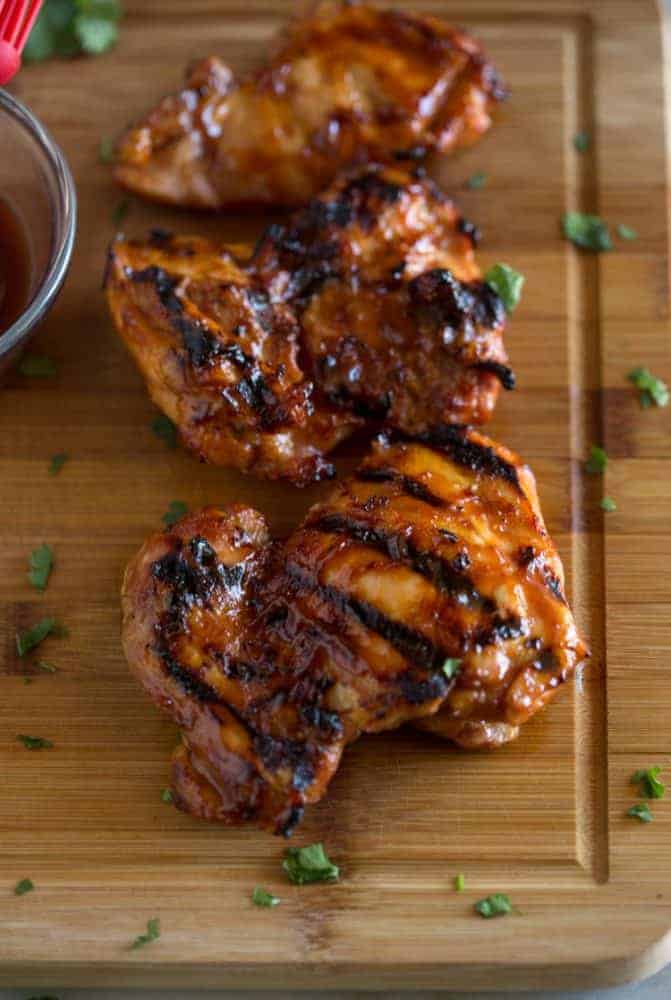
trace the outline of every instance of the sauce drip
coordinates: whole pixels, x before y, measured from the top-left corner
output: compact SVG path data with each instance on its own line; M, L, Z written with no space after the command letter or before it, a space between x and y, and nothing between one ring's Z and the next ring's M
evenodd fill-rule
M0 197L0 335L9 328L22 312L28 303L30 290L31 260L28 243L25 232L16 214L7 201Z

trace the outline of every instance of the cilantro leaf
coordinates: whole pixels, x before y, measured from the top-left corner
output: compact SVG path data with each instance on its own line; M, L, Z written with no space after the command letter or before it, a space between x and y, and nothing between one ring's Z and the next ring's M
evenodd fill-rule
M117 226L121 225L126 218L131 208L131 203L129 199L123 198L112 208L111 219L114 225Z
M563 217L563 229L565 237L579 247L593 251L598 252L612 249L612 241L608 227L599 217L579 212L566 212Z
M634 805L627 810L626 815L629 817L638 819L641 823L650 823L653 819L652 813L647 803L640 803Z
M173 794L170 788L164 788L161 792L161 800L165 803L170 805L173 801Z
M339 877L339 868L329 860L321 843L317 843L301 848L292 847L287 849L282 866L291 882L298 885L321 881L337 881Z
M625 240L631 241L637 239L638 233L634 229L624 224L619 223L616 227L616 231L619 237Z
M608 460L607 454L603 448L596 445L592 445L589 456L585 464L585 471L591 475L603 474L606 468Z
M104 53L114 45L118 38L118 27L115 21L110 20L100 17L95 17L85 14L80 14L75 18L74 31L77 39L83 51L88 54L95 55Z
M30 878L23 878L14 886L14 894L18 896L24 895L29 892L34 890L35 886Z
M474 904L474 908L477 913L484 918L487 919L508 914L512 912L512 905L508 896L504 894L497 893L489 896L478 901Z
M444 674L449 680L457 676L460 671L461 662L462 662L460 658L447 658L444 662L442 668Z
M614 512L618 509L616 503L610 496L604 496L600 502L600 506L603 511L608 512Z
M41 620L33 626L23 632L16 634L16 642L18 655L23 656L42 642L48 635L52 634L62 636L68 633L53 617L48 617Z
M18 366L18 370L24 377L46 378L54 376L57 370L54 362L48 357L33 355L25 355L21 360Z
M661 766L653 766L647 769L641 769L634 772L631 778L631 784L639 786L639 794L648 799L659 799L665 796L665 784L658 777L661 771Z
M37 589L43 591L46 589L47 584L53 565L53 554L49 545L44 543L33 551L30 556L28 577L31 584Z
M160 936L160 923L159 918L155 918L148 919L146 932L135 938L131 945L131 950L136 950L151 942L157 940Z
M479 171L474 173L467 181L467 187L472 190L480 189L486 184L487 176L484 172Z
M665 382L651 374L648 369L640 367L628 373L627 377L636 387L639 391L639 401L642 408L647 408L654 404L659 407L666 407L669 402L669 390Z
M454 885L455 891L460 892L464 890L465 886L465 878L462 872L455 876L454 881Z
M573 144L576 151L581 153L587 151L591 144L591 136L589 132L585 131L580 131L573 136Z
M50 740L39 737L21 734L17 735L17 740L21 742L27 750L32 750L51 749L55 745Z
M507 313L512 313L518 305L525 279L523 275L505 263L498 263L487 271L484 277L485 282L498 294L502 301Z
M151 428L156 437L164 441L168 448L173 449L177 446L177 429L174 423L164 414L160 414L152 421Z
M100 140L99 149L99 159L101 163L108 164L112 163L114 159L115 148L114 141L108 137L104 137Z
M263 888L256 886L252 893L252 900L255 906L270 908L276 906L280 903L280 899Z
M32 30L23 57L29 62L41 61L53 56L69 57L84 53L95 55L107 50L116 42L118 35L118 22L122 15L122 8L118 0L45 0L40 14Z
M178 521L188 512L188 505L184 502L179 500L175 500L170 503L168 510L162 517L163 523L169 528L173 526Z
M69 458L68 453L59 453L52 456L50 461L49 470L48 468L49 475L53 476L57 475L60 470Z

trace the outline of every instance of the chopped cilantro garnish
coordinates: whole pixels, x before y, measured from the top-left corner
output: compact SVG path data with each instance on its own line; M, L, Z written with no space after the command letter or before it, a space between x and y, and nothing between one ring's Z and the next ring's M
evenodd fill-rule
M165 803L169 804L173 802L173 794L170 788L166 788L162 789L161 794L161 800Z
M607 226L599 217L579 212L566 212L563 217L563 230L566 238L581 248L599 252L612 249L612 240Z
M188 506L185 502L178 500L173 500L170 504L167 512L163 515L162 519L165 525L170 528L188 512Z
M118 35L118 22L123 14L120 0L46 0L32 30L23 54L24 61L37 62L54 56L61 57L71 57L82 53L97 55L107 50L116 42Z
M443 672L448 679L451 679L459 673L462 660L459 658L447 658L444 662L442 668Z
M122 199L113 208L111 216L112 223L116 226L121 225L128 215L131 205L130 201L127 199Z
M665 796L665 784L658 777L661 771L661 766L653 766L647 769L641 769L634 772L631 778L631 784L639 786L639 792L644 798L651 799L659 799Z
M505 263L497 263L486 272L484 279L487 284L496 291L503 303L507 313L512 313L518 304L525 279L523 275Z
M100 140L99 149L99 159L101 163L108 164L112 163L114 159L114 141L108 137L104 137Z
M585 131L580 131L574 135L573 140L574 149L579 152L584 152L588 150L591 144L591 137L589 132Z
M53 476L57 475L60 470L69 458L68 453L59 453L52 456L50 462L48 472L49 470L49 475Z
M476 902L474 905L476 912L484 918L490 918L507 914L512 913L512 905L507 895L498 893L499 894L493 894Z
M615 501L609 496L604 496L600 502L600 506L603 511L608 512L613 512L617 510L617 506Z
M648 823L652 822L653 816L647 803L639 803L632 806L627 810L626 815L629 817L638 819L641 823Z
M622 239L630 241L636 239L638 235L637 231L626 225L620 223L616 227L616 231L619 237Z
M131 950L135 950L140 948L147 944L156 940L160 937L160 923L159 918L154 918L148 919L146 932L135 938L131 945Z
M652 375L648 369L639 367L628 373L627 377L636 387L639 391L639 402L643 408L647 408L654 404L659 407L666 407L669 402L669 390L666 384L660 379Z
M270 908L276 906L280 903L280 899L263 888L256 886L252 893L252 901L256 906Z
M57 370L54 362L49 357L34 355L25 355L18 364L18 371L25 377L46 378L54 376Z
M43 591L46 589L47 584L53 565L53 554L49 545L44 543L33 551L30 556L28 577L31 584L37 589Z
M151 428L153 432L159 439L163 440L169 448L174 449L177 443L177 429L173 422L164 414L160 414L152 421Z
M298 885L321 881L337 881L339 877L339 868L329 860L321 843L317 843L303 848L288 848L283 861L283 868L291 882Z
M23 656L38 645L49 635L63 636L67 634L67 630L53 618L49 617L43 619L30 628L23 632L16 634L16 642L18 655Z
M32 682L32 677L26 675L25 677L24 675L24 685L30 685Z
M17 740L23 743L24 747L29 750L51 749L54 745L50 740L39 737L35 737L29 735L17 734Z
M603 474L606 468L608 460L607 454L603 448L596 445L592 445L589 456L585 464L585 471L590 474Z
M23 878L14 886L14 895L20 896L34 890L35 886L30 878Z
M484 172L479 171L471 175L467 182L467 186L469 189L476 190L482 188L486 184L487 176Z
M460 873L455 876L454 881L454 885L455 891L460 892L464 890L465 886L465 879L464 874Z

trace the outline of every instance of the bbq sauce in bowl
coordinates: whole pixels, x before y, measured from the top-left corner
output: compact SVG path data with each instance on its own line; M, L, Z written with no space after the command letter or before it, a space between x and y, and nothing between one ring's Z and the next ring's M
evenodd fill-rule
M10 327L21 314L27 305L30 297L32 262L27 236L19 219L9 203L0 196L0 336Z

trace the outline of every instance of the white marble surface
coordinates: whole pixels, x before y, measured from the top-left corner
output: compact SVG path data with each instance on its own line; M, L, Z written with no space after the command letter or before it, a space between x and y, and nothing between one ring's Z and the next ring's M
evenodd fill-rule
M47 1000L114 1000L213 1000L217 998L224 1000L318 1000L325 995L323 991L295 992L239 991L202 991L182 990L174 991L63 989L0 989L0 1000ZM671 964L655 976L645 981L605 990L532 992L523 995L529 1000L671 1000ZM336 991L328 993L328 1000L431 1000L500 1000L502 993L471 993L435 991L392 993L374 993L359 991ZM667 54L671 56L671 0L663 0L667 16L666 32ZM670 135L671 131L671 106L668 110Z

